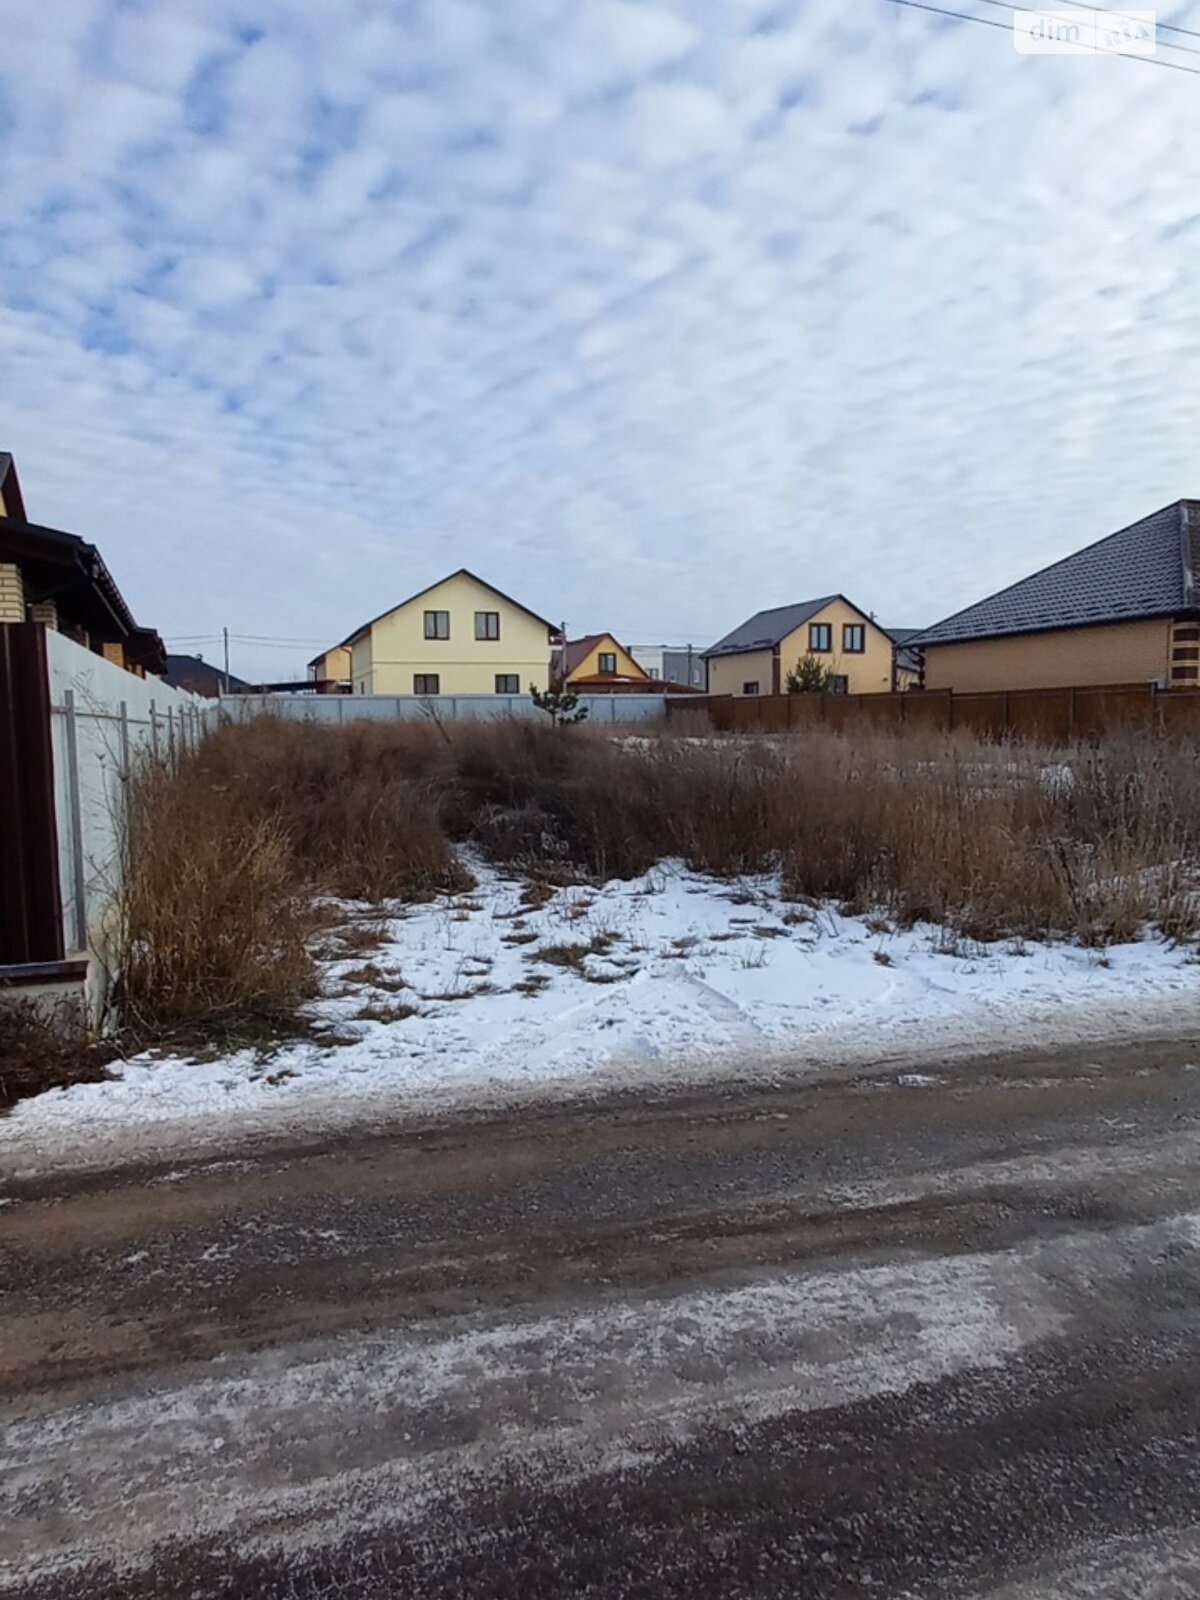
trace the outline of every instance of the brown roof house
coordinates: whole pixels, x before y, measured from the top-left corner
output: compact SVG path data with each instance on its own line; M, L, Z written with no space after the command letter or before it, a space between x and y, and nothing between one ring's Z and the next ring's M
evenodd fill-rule
M1155 682L1162 686L1195 687L1200 680L1200 502L1181 499L906 640L905 647L921 651L926 689L950 689L961 692Z
M87 648L140 676L166 673L166 657L162 640L155 631L138 625L96 546L75 535L28 522L12 455L0 451L0 623L34 621L61 632Z
M611 633L604 632L566 641L562 648L561 666L556 662L556 677L561 673L569 687L590 692L640 688L648 693L660 687Z

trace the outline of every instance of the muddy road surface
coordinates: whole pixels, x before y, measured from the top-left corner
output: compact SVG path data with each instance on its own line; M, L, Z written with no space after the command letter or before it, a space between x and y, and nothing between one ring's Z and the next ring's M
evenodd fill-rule
M1175 1600L1200 1594L1200 1040L1186 1040L758 1089L741 1087L373 1130L183 1163L0 1184L0 1596L28 1599L382 1597L948 1597Z

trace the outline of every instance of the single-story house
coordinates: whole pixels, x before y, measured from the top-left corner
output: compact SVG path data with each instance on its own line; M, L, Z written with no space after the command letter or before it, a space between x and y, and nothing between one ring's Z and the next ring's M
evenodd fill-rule
M549 681L549 650L558 633L549 621L464 568L417 592L356 630L344 643L351 653L352 693L417 696L527 693L532 686L545 691Z
M28 522L12 455L0 454L0 623L39 622L139 676L165 674L166 658L164 644L155 630L139 627L96 547L75 535Z
M788 675L805 656L813 656L829 668L834 693L887 693L893 688L894 647L892 639L872 618L840 594L760 611L704 652L708 670L708 691L715 695L762 695L783 693Z
M597 633L565 641L560 656L554 663L554 677L562 676L569 688L591 692L642 687L652 692L654 685L648 674L611 633Z
M899 693L921 686L922 662L920 650L909 643L924 630L917 628L885 628L895 647L894 686Z
M1155 682L1162 686L1195 687L1200 679L1200 501L1179 500L936 624L906 643L922 652L926 688L961 692Z
M169 686L210 698L217 698L227 692L248 692L251 686L232 674L226 674L221 667L196 655L167 654L165 679Z

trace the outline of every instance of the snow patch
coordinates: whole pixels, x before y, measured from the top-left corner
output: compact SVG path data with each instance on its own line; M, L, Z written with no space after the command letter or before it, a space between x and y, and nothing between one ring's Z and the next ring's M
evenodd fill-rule
M1180 1017L1199 989L1191 953L1151 937L1096 953L1070 943L980 945L931 926L881 933L879 923L785 901L773 877L719 882L670 863L633 880L559 889L532 906L523 883L472 861L477 884L470 893L390 910L383 945L360 956L323 961L324 996L311 1010L336 1043L289 1043L268 1057L247 1050L213 1060L143 1055L120 1065L116 1079L49 1092L21 1102L0 1124L0 1160L19 1155L35 1167L68 1153L85 1162L122 1134L187 1123L227 1129L231 1118L275 1132L282 1125L427 1110L504 1093L597 1090L715 1073L741 1062L741 1076L771 1075L798 1065L864 1065L913 1051L998 1049L1006 1045L1111 1036ZM916 1087L927 1078L916 1070L898 1081Z

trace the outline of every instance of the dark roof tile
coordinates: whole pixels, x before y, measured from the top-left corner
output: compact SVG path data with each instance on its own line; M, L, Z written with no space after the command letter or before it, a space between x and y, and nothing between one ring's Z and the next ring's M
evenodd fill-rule
M1200 503L1182 499L961 611L905 642L922 648L929 645L1174 614L1197 604L1193 594L1200 557Z
M773 648L796 629L839 597L834 595L758 612L703 653L706 658Z

